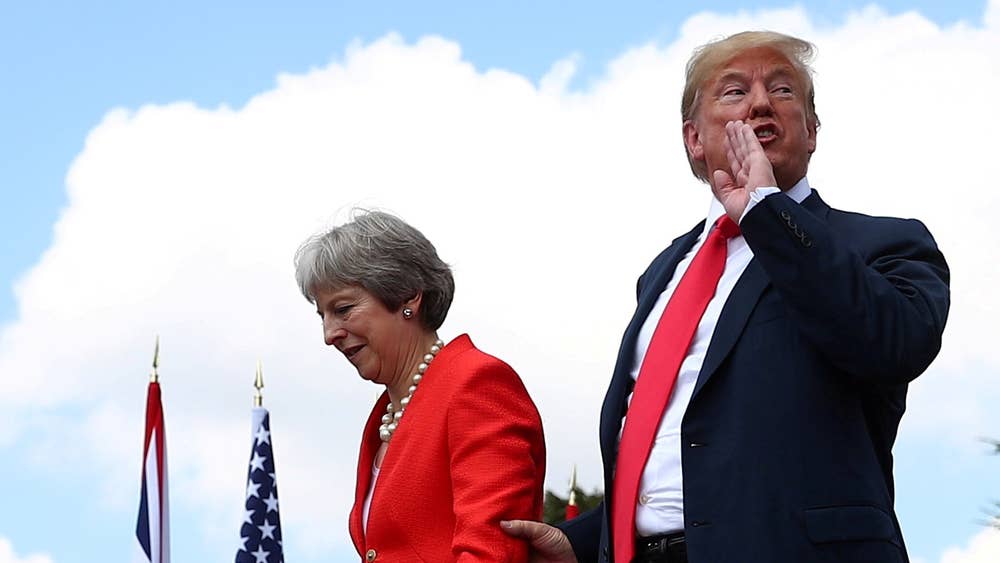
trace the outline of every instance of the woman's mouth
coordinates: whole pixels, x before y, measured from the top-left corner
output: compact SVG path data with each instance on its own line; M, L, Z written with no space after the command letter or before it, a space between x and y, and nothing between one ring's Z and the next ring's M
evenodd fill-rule
M363 349L365 345L358 345L343 349L343 352L345 356L349 361L353 361L353 359L359 351Z

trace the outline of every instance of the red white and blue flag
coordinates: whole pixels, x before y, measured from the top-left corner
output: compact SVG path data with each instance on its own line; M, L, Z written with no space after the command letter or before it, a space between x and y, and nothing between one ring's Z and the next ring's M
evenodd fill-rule
M165 430L159 383L154 381L149 384L147 398L146 418L140 503L136 529L136 535L139 552L138 559L144 563L169 563L170 559L168 490L167 483L167 463L165 441Z
M262 407L255 407L252 412L252 428L253 438L247 478L244 518L241 527L241 545L235 556L235 563L283 563L283 550L274 462L268 411Z

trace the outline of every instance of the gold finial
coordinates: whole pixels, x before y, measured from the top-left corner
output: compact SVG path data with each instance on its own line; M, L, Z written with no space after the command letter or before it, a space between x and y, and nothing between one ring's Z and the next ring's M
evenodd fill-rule
M577 470L575 463L574 465L570 483L570 492L568 500L568 505L574 506L577 504L576 501L575 489L577 488L576 482L577 478L576 474Z
M259 359L257 362L256 376L254 386L256 389L256 393L254 397L254 407L262 407L262 395L261 390L264 386L262 375L261 363Z
M157 334L154 352L154 356L152 364L152 371L150 375L150 381L154 383L158 381L159 376L158 374L159 350L160 347L159 342L159 337Z

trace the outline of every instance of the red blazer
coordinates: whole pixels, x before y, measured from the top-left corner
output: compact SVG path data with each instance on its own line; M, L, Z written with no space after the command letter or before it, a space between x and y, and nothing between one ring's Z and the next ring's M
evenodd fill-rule
M540 417L517 374L505 363L476 349L466 334L446 345L431 363L412 398L386 452L372 498L366 535L362 527L362 508L371 480L373 459L380 445L378 429L389 398L386 392L379 398L366 424L360 449L355 499L349 521L350 535L363 562L527 562L527 545L505 535L498 526L501 519L540 519L542 510L545 451Z

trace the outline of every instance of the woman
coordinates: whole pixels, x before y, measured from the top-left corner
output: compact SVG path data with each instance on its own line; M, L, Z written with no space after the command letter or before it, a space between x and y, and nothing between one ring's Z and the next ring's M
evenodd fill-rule
M454 284L450 269L437 255L435 248L421 233L398 218L382 212L362 211L350 222L307 240L296 253L296 278L305 297L315 305L322 320L325 343L337 348L365 379L385 387L364 428L359 458L355 499L349 522L350 535L364 562L527 561L527 545L502 533L499 520L540 517L543 497L544 443L540 418L519 377L507 364L478 350L465 334L444 345L436 332L445 319L453 297Z

